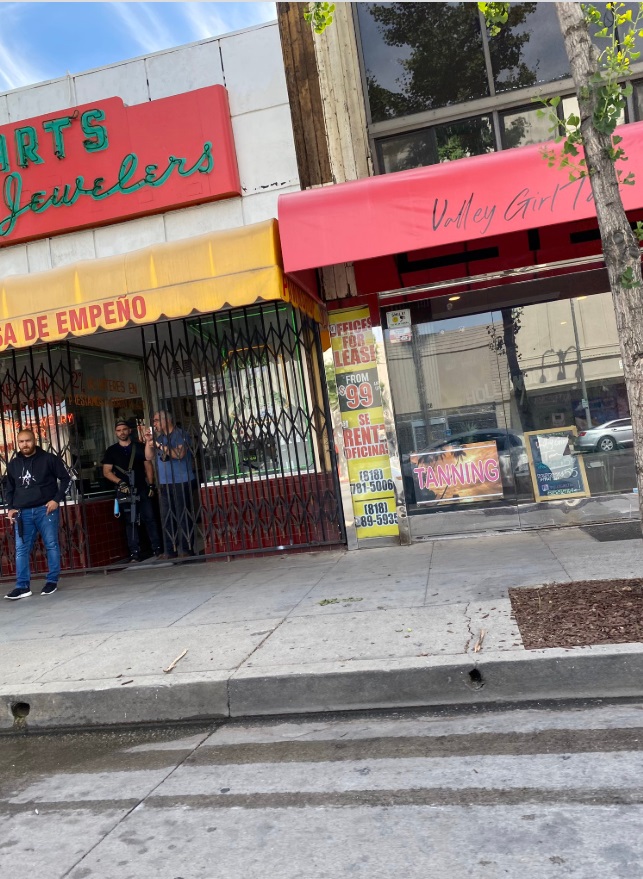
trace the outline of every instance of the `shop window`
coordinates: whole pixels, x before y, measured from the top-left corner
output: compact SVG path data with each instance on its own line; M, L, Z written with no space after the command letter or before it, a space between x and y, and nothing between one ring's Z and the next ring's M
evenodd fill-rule
M542 3L511 3L508 22L497 35L489 40L489 45L495 89L498 93L554 81L570 75L569 63L567 58L554 4Z
M551 127L552 123L548 114L540 117L538 106L532 105L500 114L501 133L503 149L529 145L545 142L552 139Z
M538 114L544 108L537 101L528 106L508 111L500 114L501 133L503 149L545 142L553 139L552 122L549 109L544 116ZM571 115L580 116L578 101L574 94L563 97L556 110L557 116L561 123ZM617 124L624 124L626 120L626 114L623 109Z
M443 162L471 156L488 153L494 150L494 141L491 120L487 115L434 127L437 145L438 161Z
M420 319L402 341L391 329L384 333L407 505L411 514L445 512L450 525L431 522L430 532L474 530L480 528L574 523L576 504L583 522L600 521L607 517L629 516L633 489L636 485L632 430L611 294L605 293L450 317L446 302L432 301L433 320ZM487 479L478 478L485 461Z
M358 3L357 8L371 115L374 122L395 118L484 97L490 95L484 56L480 20L476 3ZM456 58L457 70L453 69Z
M3 430L1 440L0 466L2 470L16 449L16 432L25 427L33 430L41 447L60 454L74 476L72 491L74 495L95 496L111 489L103 478L101 462L105 449L115 441L114 425L117 418L126 418L134 428L146 418L142 364L140 359L103 353L72 345L54 345L4 355L0 360L2 375L1 393L3 413Z
M494 150L493 132L490 117L482 116L411 132L378 141L381 168L387 173L488 153Z
M438 163L436 142L435 136L432 129L428 128L380 140L377 144L381 168L385 174Z
M165 405L173 411L185 406L186 398L194 401L193 422L183 424L193 436L196 424L200 426L199 442L205 466L204 481L210 483L253 476L302 473L315 470L316 462L309 400L311 396L307 361L297 325L297 313L288 306L266 306L261 309L239 310L186 321L190 337L190 366L183 381L169 380ZM161 384L155 393L164 393Z

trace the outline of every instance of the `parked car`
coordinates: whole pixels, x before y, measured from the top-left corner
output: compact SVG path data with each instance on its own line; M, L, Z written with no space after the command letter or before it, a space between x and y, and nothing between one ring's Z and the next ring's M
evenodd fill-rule
M511 430L500 428L481 428L471 430L463 433L455 434L440 442L431 446L429 450L439 450L444 448L486 442L495 442L498 452L509 452L514 449L524 449L523 437Z
M624 418L610 421L579 433L575 444L577 451L590 452L610 452L616 449L633 446L633 435L631 418Z

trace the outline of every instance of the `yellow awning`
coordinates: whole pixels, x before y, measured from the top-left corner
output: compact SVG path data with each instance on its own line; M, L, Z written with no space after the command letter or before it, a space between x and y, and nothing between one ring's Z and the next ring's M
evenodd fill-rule
M118 256L85 261L32 275L9 277L1 281L0 322L0 349L25 347L38 342L50 342L169 319L278 300L292 303L324 326L327 322L324 306L283 274L277 220L270 220L258 224L153 246Z

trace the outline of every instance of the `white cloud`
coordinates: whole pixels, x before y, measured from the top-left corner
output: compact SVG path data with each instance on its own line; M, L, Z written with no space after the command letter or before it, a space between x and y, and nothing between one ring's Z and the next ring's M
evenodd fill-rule
M119 17L126 30L126 34L132 42L138 45L143 53L150 53L158 51L174 46L177 42L176 38L161 19L162 15L155 9L161 4L144 2L132 3L113 2L109 4L110 10Z
M219 36L226 33L276 19L276 7L274 2L188 2L181 5L181 10L192 28L195 40Z
M50 78L24 60L29 53L12 39L10 47L0 38L0 87L6 90L18 88Z

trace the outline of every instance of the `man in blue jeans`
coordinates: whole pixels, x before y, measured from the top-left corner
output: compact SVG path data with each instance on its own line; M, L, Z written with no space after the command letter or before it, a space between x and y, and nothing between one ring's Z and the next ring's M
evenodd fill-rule
M9 521L15 525L16 557L16 587L4 597L9 600L17 600L31 596L30 579L30 557L38 532L42 537L47 556L48 571L45 585L41 592L42 596L56 593L61 565L58 533L59 527L59 506L69 487L71 478L61 458L57 455L46 452L36 445L35 434L30 430L23 430L18 433L17 442L19 451L7 466L6 487L6 499Z

